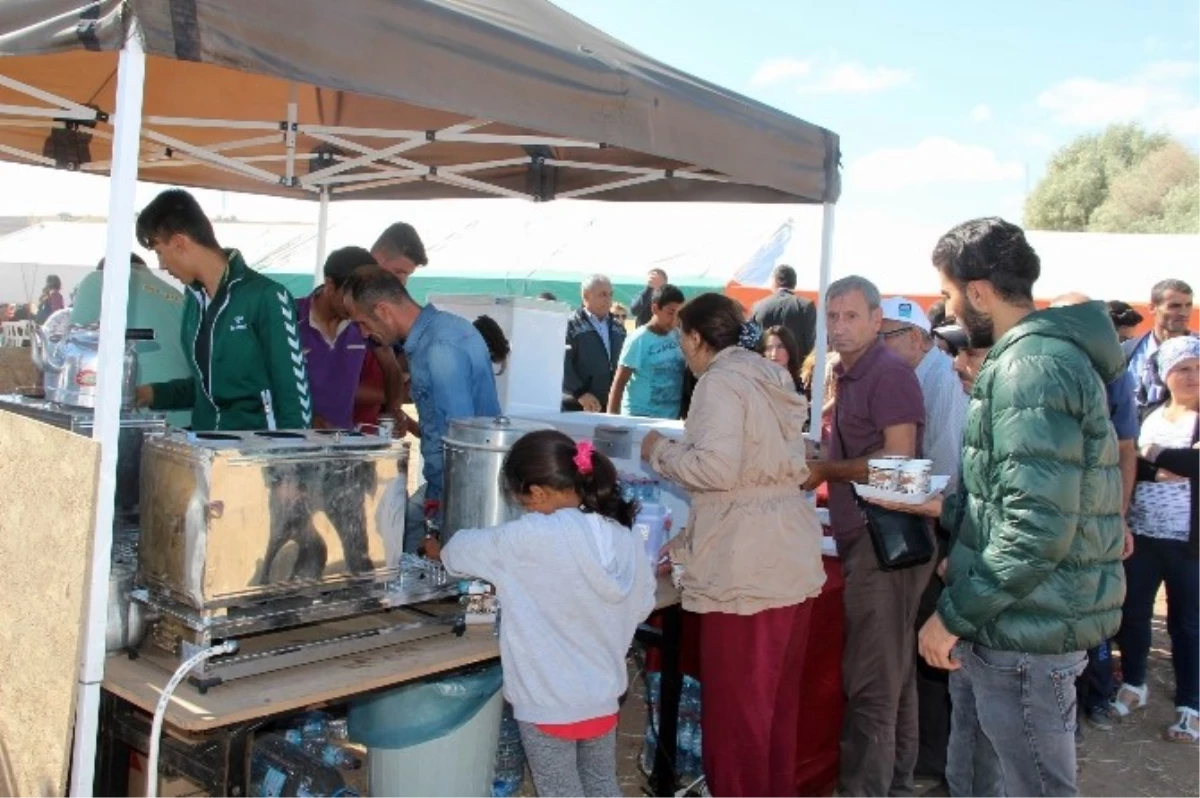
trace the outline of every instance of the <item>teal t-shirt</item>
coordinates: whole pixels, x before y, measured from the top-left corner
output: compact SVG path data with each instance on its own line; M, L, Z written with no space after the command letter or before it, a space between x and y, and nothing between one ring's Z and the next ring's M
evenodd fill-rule
M680 333L674 329L664 334L655 333L648 324L628 334L618 363L633 370L622 399L621 414L656 418L677 419L680 414L684 373L686 366L680 345Z
M183 296L179 291L144 267L132 266L130 274L126 324L128 328L147 328L155 330L156 340L138 343L138 364L137 385L156 383L192 376L180 341L183 310ZM71 323L78 325L97 324L100 319L103 271L96 271L87 275L79 284L71 310ZM171 411L166 413L168 425L186 428L191 422L191 411Z

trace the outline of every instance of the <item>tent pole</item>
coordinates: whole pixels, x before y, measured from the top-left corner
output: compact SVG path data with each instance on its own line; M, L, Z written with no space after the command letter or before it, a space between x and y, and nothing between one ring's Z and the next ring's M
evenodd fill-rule
M100 467L95 502L95 523L82 646L82 658L77 694L70 794L74 796L92 796L99 720L100 692L104 671L108 589L114 516L118 437L121 411L127 300L137 175L138 171L145 65L140 27L135 16L119 56L105 256L105 277L102 290L97 400L92 437L100 443Z
M815 362L814 366L810 429L810 438L817 441L821 439L823 399L825 392L825 385L827 350L826 294L829 286L831 273L831 258L834 224L834 203L826 202L823 206L823 218L822 229L815 343Z
M317 255L314 276L314 288L324 283L324 264L326 256L330 189L326 186L320 188L317 239Z

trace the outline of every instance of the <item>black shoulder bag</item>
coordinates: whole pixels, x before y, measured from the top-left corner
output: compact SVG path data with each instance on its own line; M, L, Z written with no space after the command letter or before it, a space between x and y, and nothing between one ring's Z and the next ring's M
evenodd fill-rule
M934 556L936 547L929 525L923 517L905 512L893 511L865 501L859 497L852 482L849 487L864 518L868 535L875 552L880 569L886 571L902 570L929 562ZM849 459L839 423L836 423L843 458ZM835 423L841 419L839 413Z

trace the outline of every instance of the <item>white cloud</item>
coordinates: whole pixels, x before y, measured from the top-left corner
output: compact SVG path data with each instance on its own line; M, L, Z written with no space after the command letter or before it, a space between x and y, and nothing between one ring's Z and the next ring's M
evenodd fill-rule
M762 63L751 77L751 84L755 86L777 85L784 83L793 84L798 92L807 94L822 93L859 94L879 91L908 83L912 80L913 73L909 70L880 66L868 66L856 61L846 61L835 63L822 63L817 59L804 60L785 57L770 59Z
M1196 93L1197 78L1200 74L1200 64L1184 61L1165 61L1151 64L1132 76L1108 81L1085 77L1075 77L1053 84L1037 97L1037 105L1051 112L1054 121L1065 126L1087 128L1102 127L1115 122L1136 121L1152 129L1164 129L1176 134L1192 137L1200 136L1200 102Z
M1001 161L994 151L982 146L967 144L941 137L931 137L910 148L884 148L867 154L851 163L847 172L847 186L860 191L888 192L906 188L939 184L999 183L1021 181L1024 177L1024 166L1018 161Z
M989 106L981 103L975 106L971 112L971 119L975 122L986 122L992 120L992 112Z
M812 70L811 62L788 57L782 57L768 60L762 63L751 78L751 84L757 86L766 86L797 79L807 76Z

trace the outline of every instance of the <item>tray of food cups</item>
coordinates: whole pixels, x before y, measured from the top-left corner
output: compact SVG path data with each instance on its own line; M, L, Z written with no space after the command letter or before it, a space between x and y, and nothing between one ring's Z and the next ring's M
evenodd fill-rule
M889 456L868 460L868 484L854 483L855 490L860 497L866 499L877 499L906 504L922 504L945 489L950 480L949 476L932 474L932 464L931 460L910 458L899 456Z

